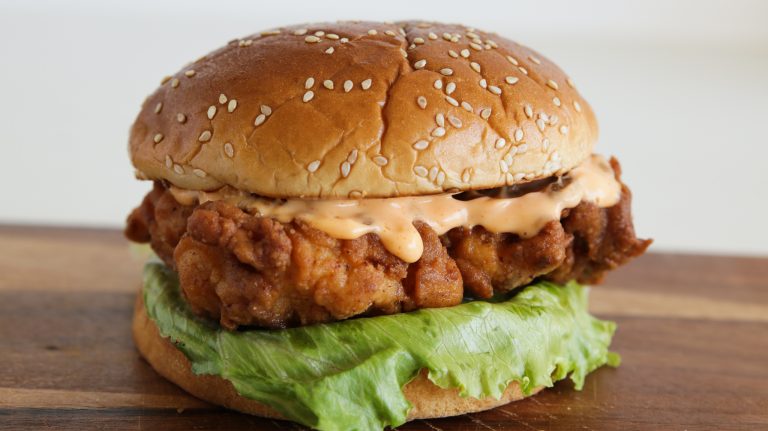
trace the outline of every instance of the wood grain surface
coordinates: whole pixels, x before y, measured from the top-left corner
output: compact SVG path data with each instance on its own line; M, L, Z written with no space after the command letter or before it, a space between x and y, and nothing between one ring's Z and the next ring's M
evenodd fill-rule
M401 430L632 430L768 430L768 259L660 254L649 254L610 275L605 284L592 290L592 309L599 316L617 321L619 325L613 348L623 355L623 365L617 369L603 368L589 376L583 391L577 393L567 381L532 398L486 412L447 419L419 421L401 426ZM303 429L291 423L260 419L219 409L189 396L158 376L136 353L129 334L133 300L139 286L142 263L118 231L0 226L0 429L133 429L140 430L241 429Z

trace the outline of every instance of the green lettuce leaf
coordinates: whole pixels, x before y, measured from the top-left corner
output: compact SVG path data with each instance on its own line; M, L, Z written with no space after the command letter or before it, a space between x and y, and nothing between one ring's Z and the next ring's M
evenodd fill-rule
M231 332L219 329L217 324L196 318L181 297L176 275L161 263L151 262L145 268L144 298L148 315L157 325L162 336L169 337L189 359L196 374L213 374L229 380L241 395L271 406L290 419L320 430L376 430L404 423L410 406L401 389L423 369L427 369L429 379L439 386L459 388L462 396L499 398L510 382L519 382L525 394L570 376L576 388L581 389L587 373L605 364L618 365L618 356L608 350L616 324L591 317L587 311L587 289L573 282L563 286L542 282L531 285L510 299L499 302L474 301L448 308L432 309L282 330L252 330Z

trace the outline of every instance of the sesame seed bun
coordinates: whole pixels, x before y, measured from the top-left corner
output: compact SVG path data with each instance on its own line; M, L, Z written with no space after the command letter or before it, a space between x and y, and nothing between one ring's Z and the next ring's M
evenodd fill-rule
M496 187L567 172L590 155L597 136L597 124L592 110L576 91L571 80L552 62L527 47L492 34L457 25L405 22L401 23L349 22L286 27L234 40L165 79L160 87L146 100L130 134L130 154L141 178L166 180L181 188L206 191L226 185L263 196L328 198L405 196Z
M168 339L161 336L157 327L147 314L141 295L138 295L134 310L132 329L134 341L140 353L158 373L196 397L206 401L232 409L257 416L280 419L284 419L280 413L266 405L239 395L229 381L213 375L195 375L188 360ZM434 385L423 371L403 388L405 396L413 406L408 415L408 420L453 416L468 413L487 410L525 397L518 384L514 382L509 385L500 399L489 398L481 399L460 397L458 389L444 389ZM531 395L536 393L542 388L536 388Z

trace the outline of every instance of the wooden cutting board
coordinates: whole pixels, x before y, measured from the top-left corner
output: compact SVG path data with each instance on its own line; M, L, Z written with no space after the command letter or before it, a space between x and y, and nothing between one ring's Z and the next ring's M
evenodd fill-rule
M613 429L684 430L768 430L768 259L660 254L649 254L610 275L605 284L592 290L592 310L601 317L617 320L619 327L613 348L623 355L623 365L617 369L603 368L590 375L582 392L574 391L567 381L534 397L490 411L453 418L414 422L399 428L403 430L594 430ZM139 357L131 342L130 325L134 297L139 286L142 262L132 254L118 231L0 226L0 429L113 429L303 429L293 424L256 418L216 408L189 396L162 379Z

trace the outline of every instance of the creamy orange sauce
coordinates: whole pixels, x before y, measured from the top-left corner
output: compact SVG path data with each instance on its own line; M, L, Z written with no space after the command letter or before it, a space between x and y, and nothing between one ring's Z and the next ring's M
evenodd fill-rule
M479 225L494 233L512 233L525 237L533 236L548 222L560 219L562 210L576 206L582 201L589 201L601 207L610 207L620 200L621 188L608 162L601 156L594 155L569 172L570 182L559 190L549 186L543 190L512 198L481 197L466 201L457 200L450 194L388 198L338 200L302 199L275 200L258 197L234 190L210 192L192 191L171 187L171 192L180 203L188 205L214 200L227 200L243 209L276 219L284 223L299 219L335 238L352 240L368 233L377 233L386 249L406 262L416 262L422 255L423 245L420 235L413 225L414 220L425 222L440 235L458 226L470 227Z

